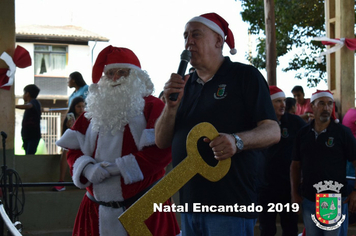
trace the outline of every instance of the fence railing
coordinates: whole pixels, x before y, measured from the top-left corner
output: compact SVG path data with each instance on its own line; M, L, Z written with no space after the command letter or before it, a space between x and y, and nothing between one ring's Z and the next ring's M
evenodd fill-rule
M48 154L60 154L60 147L56 146L55 142L60 138L61 134L61 113L47 112L42 112L41 129L41 133L43 141L44 140Z

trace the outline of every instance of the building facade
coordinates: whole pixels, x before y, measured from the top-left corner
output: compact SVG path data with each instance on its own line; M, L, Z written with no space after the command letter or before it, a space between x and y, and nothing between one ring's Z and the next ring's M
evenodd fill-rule
M69 88L67 83L69 74L75 71L80 72L88 85L91 85L91 72L93 61L93 53L97 44L102 44L106 45L109 39L76 26L53 26L31 25L25 25L21 26L16 26L16 44L25 48L30 54L32 61L32 65L24 69L17 69L15 79L15 104L22 104L23 88L29 84L36 84L41 90L38 99L42 106L42 115L41 126L42 138L37 153L46 154L56 154L60 153L60 149L55 146L55 141L60 137L62 124L67 112L68 104L68 97L75 90ZM23 114L23 110L16 109L15 140L15 155L25 154L22 148L21 129L21 125Z

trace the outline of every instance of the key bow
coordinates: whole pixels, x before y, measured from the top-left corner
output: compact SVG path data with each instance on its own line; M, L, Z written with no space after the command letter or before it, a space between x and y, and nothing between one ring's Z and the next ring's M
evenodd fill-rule
M198 150L197 145L198 140L202 137L206 137L212 140L217 137L219 133L212 124L206 122L202 122L193 127L189 133L186 141L187 157L172 170L147 192L123 213L119 218L122 224L130 236L150 236L152 235L144 222L153 212L153 207L154 203L162 203L168 200L172 196L194 176L198 173L210 181L215 182L219 180L225 176L229 170L231 165L231 159L226 159L218 162L217 166L211 166L206 163L201 156Z

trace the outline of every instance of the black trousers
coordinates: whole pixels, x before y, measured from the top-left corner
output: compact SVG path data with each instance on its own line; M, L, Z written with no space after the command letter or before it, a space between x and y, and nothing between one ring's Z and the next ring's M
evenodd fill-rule
M262 191L259 196L259 204L263 206L263 211L259 215L259 222L260 236L275 236L277 231L276 223L277 213L280 217L280 222L283 236L298 236L298 214L292 211L291 202L291 198L290 193L270 192L272 191L264 192Z

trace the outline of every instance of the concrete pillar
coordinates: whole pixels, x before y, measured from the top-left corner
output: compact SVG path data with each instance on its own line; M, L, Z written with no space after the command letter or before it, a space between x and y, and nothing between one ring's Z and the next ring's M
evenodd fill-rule
M9 90L0 89L0 131L4 131L7 135L6 146L6 150L7 156L13 157L14 153L15 112L15 105L14 86ZM15 46L15 0L1 0L0 5L0 54L6 52L12 57L14 52ZM0 60L0 68L8 68L6 64L3 60ZM3 148L1 144L1 146L0 163L2 163L2 158Z
M354 85L355 87L354 76L354 51L349 50L345 45L338 51L327 56L327 64L328 84L329 90L333 92L336 103L339 109L339 113L342 117L346 113L348 109L355 106L355 92ZM354 25L355 19L354 4L355 4L354 0L325 0L325 6L326 28L327 37L332 38L354 38Z

